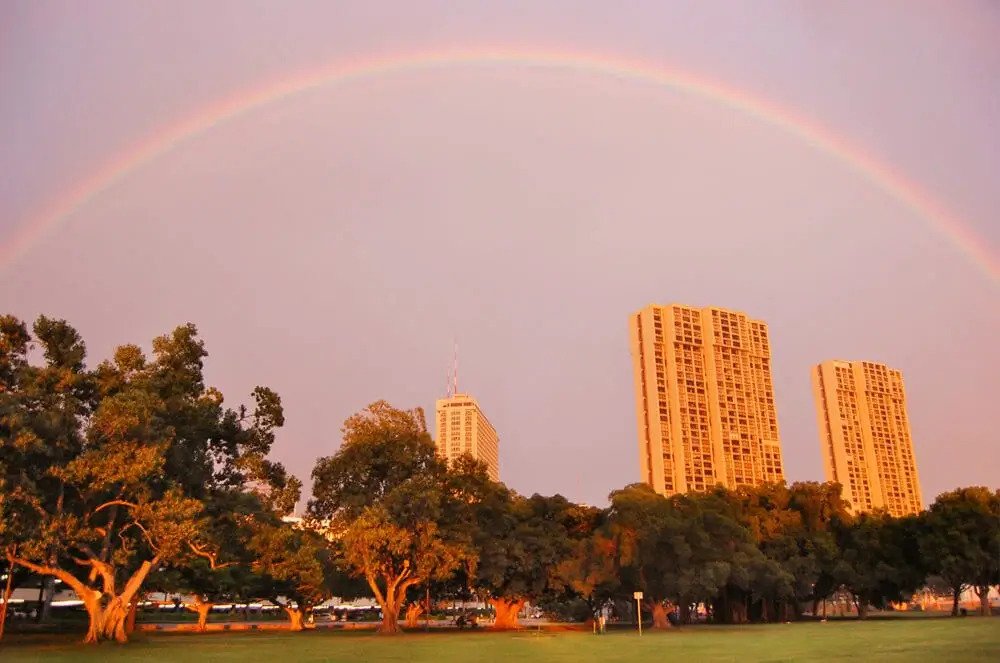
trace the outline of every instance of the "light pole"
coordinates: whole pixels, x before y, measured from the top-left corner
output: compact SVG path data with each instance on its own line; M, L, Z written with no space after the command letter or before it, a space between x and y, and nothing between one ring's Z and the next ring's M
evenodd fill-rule
M633 595L637 603L637 620L639 636L643 635L642 634L642 629L641 606L641 601L643 597L643 592L639 591L635 591Z

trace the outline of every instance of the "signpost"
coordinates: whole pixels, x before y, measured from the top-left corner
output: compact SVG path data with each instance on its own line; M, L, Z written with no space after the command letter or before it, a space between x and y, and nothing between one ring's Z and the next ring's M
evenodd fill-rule
M640 637L642 634L642 629L641 606L641 601L643 597L643 592L639 591L635 591L633 595L637 602L637 616L638 630Z

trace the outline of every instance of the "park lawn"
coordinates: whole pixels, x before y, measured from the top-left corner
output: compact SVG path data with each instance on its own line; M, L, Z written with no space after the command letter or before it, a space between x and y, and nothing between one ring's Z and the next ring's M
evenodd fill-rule
M883 619L865 621L841 621L745 626L696 626L664 632L645 632L641 638L633 631L617 630L600 637L584 632L517 632L493 633L488 631L421 633L385 637L366 632L318 631L294 634L284 632L232 633L199 635L167 634L137 635L129 645L106 644L87 648L63 637L40 642L37 636L15 639L0 645L0 662L13 663L32 661L169 661L290 663L304 661L360 662L377 661L452 663L506 660L528 663L535 661L577 662L582 661L764 661L848 659L868 661L1000 661L1000 619L966 618Z

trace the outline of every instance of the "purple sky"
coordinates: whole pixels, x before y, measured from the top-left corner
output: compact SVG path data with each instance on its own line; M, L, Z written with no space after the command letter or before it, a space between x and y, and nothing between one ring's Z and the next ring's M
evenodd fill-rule
M281 392L288 420L275 454L307 482L315 458L336 450L342 419L376 398L429 410L445 389L454 337L460 344L460 388L476 396L501 435L501 478L520 492L558 493L595 504L639 475L626 318L648 302L715 305L744 311L769 323L786 475L791 480L823 479L808 368L827 358L878 360L904 371L924 499L961 484L998 486L1000 289L925 220L841 163L780 129L684 92L589 74L499 65L401 72L306 92L224 123L136 170L73 213L59 229L0 270L0 309L31 320L40 313L67 318L85 335L94 365L122 342L143 342L188 320L197 324L209 348L208 378L236 404L259 382ZM681 67L789 107L872 151L942 202L981 236L994 258L1000 251L1000 5L988 2L603 2L389 3L294 3L294 12L275 2L32 2L0 3L0 243L10 240L25 221L131 143L244 87L344 59L461 47L598 52Z

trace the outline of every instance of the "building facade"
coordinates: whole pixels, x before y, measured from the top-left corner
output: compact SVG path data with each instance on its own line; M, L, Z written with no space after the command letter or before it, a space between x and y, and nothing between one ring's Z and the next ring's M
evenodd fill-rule
M640 459L642 479L663 495L711 489L717 483L731 488L784 480L771 370L770 348L766 324L740 313L712 307L698 308L675 304L666 306L650 305L633 314L630 319L631 351L633 360Z
M908 418L903 378L899 371L878 363L855 361L826 361L812 368L812 379L826 479L843 485L843 495L855 512L884 509L894 516L918 513L923 507Z
M499 481L499 439L496 431L483 412L475 399L466 394L456 394L436 401L436 447L439 454L451 462L466 453L486 464L490 478L494 481Z

